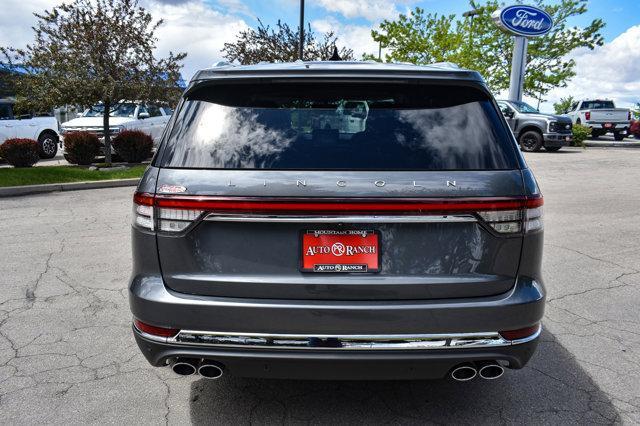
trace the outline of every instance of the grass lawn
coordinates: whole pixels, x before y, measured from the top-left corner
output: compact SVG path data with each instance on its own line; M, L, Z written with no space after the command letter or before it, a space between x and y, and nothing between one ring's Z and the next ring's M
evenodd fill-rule
M120 179L141 177L147 165L140 165L125 169L109 171L88 170L87 168L75 166L46 166L26 168L0 168L0 187L58 183Z

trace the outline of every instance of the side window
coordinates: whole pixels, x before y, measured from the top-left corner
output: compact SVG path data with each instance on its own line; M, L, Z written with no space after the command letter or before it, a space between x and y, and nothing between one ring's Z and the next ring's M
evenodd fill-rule
M154 105L147 105L146 107L148 114L149 112L150 117L158 117L162 115L162 114L158 106Z
M3 103L1 104L0 105L0 120L9 120L13 119L13 115L12 108L11 104L7 103Z
M505 103L503 102L498 102L499 107L503 115L506 117L512 114L511 111L510 107Z
M571 111L575 111L577 108L578 107L578 103L576 102L572 104L570 110Z
M166 106L161 109L163 109L166 116L171 116L173 114L173 110L169 107L166 107Z

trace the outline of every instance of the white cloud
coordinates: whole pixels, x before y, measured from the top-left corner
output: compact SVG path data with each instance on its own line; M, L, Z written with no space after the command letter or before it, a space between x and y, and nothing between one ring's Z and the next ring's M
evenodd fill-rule
M0 14L0 46L21 48L34 41L34 33L32 28L36 23L36 19L33 15L34 12L42 13L45 9L50 9L60 2L57 0L22 0L18 1L11 1L9 5L3 2L2 11Z
M322 33L333 31L338 38L337 46L344 46L353 50L355 59L360 59L363 53L378 54L378 44L371 38L371 27L348 24L344 24L332 17L328 17L325 19L311 21L311 26L318 36Z
M141 3L152 15L156 19L164 19L164 24L157 30L158 44L157 55L166 56L169 51L188 53L183 70L183 76L188 81L198 69L208 67L215 62L223 59L221 50L225 42L232 41L238 32L248 26L244 20L232 14L226 14L215 10L205 4L203 0L166 0L158 1L148 0ZM9 5L4 5L0 14L0 46L23 47L34 40L34 34L31 28L36 22L33 12L40 13L61 3L61 0L15 0ZM235 0L224 0L224 7L234 9L234 12L242 12L242 2Z
M621 107L629 107L640 100L640 50L637 43L640 39L640 24L630 28L610 42L593 50L584 48L573 52L571 56L576 62L576 76L568 83L568 87L555 89L549 93L548 102L543 105L543 110L552 110L552 103L557 101L562 97L573 96L578 99L589 97L611 98Z
M378 21L384 19L392 19L397 17L399 13L397 3L412 3L412 0L391 1L392 0L317 0L317 5L322 7L331 12L338 13L349 19L361 17L370 21Z
M169 51L178 52L184 52L188 53L183 70L184 79L188 81L197 70L211 66L215 62L223 59L221 51L225 42L233 41L236 34L247 27L245 21L233 15L225 14L212 9L201 0L192 0L178 5L165 3L151 2L146 6L151 14L157 19L164 18L164 24L157 30L158 44L158 56L166 55Z

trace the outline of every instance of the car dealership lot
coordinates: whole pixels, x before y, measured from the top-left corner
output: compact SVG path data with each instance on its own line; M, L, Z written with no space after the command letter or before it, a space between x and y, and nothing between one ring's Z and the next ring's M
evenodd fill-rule
M545 195L546 244L543 262L549 299L542 342L529 365L523 371L508 371L500 380L454 383L449 381L381 382L326 382L259 380L226 377L219 381L177 377L168 370L149 367L136 347L131 334L126 285L130 268L129 227L132 187L0 199L0 416L2 423L198 423L270 423L383 422L406 423L442 422L465 423L595 423L640 423L640 193L640 150L566 148L557 153L538 152L527 156Z

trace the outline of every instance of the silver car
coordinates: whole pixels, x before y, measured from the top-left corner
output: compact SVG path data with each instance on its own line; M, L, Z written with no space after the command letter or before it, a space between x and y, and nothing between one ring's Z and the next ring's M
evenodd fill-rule
M300 62L246 66L223 66L200 71L191 82L169 124L156 155L134 194L133 267L129 291L135 337L144 356L156 367L170 366L176 374L218 378L224 374L257 377L336 379L417 379L450 377L460 381L499 378L506 369L521 369L533 355L541 329L545 295L540 269L543 243L542 196L494 99L478 73L440 65L421 66L351 62Z

